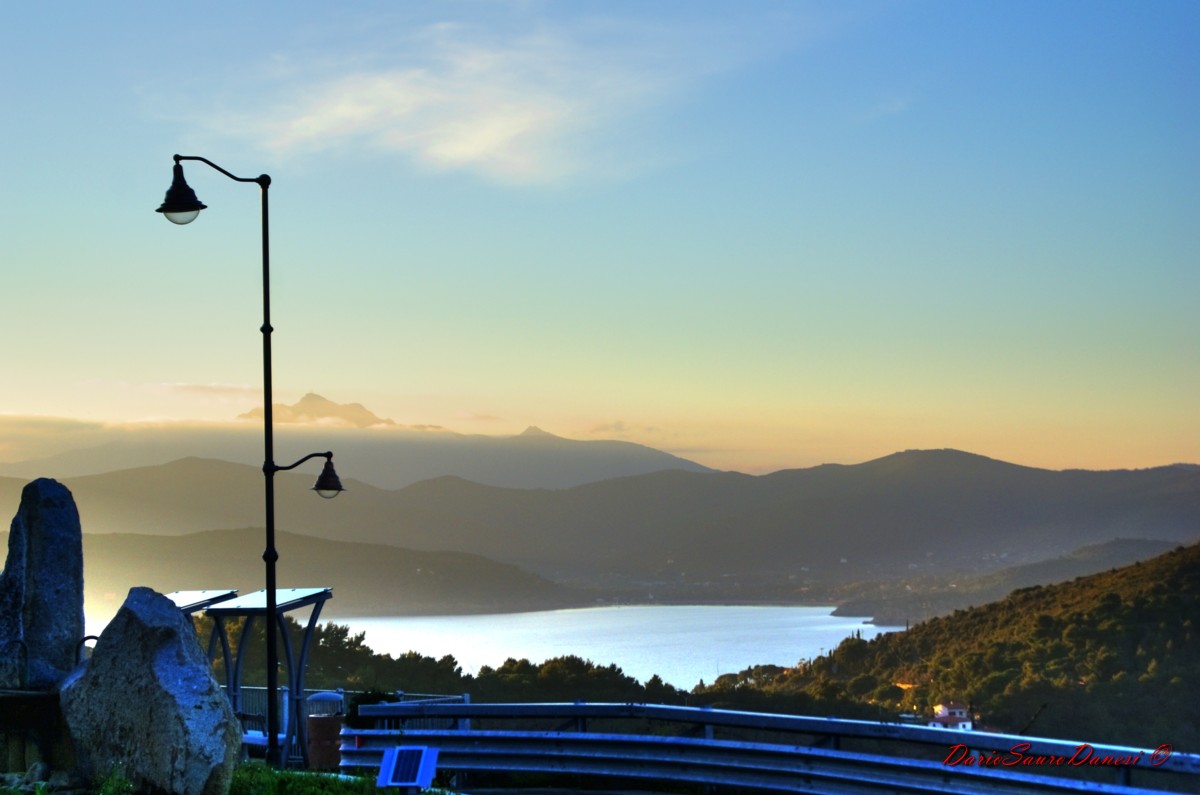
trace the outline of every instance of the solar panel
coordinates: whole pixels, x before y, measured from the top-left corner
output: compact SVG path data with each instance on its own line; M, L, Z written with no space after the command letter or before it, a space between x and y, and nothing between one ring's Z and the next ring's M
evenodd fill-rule
M438 749L428 747L412 746L408 747L398 746L385 750L377 782L377 787L409 787L426 788L431 785L436 769Z

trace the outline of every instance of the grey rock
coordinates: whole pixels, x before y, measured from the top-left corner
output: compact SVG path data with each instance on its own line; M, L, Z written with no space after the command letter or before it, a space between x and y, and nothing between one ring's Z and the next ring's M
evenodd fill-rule
M53 771L48 779L48 783L51 789L56 790L65 790L73 788L74 782L69 772L60 770L58 771Z
M24 777L25 782L31 784L47 781L50 774L49 767L45 762L39 761L30 766Z
M40 478L24 486L20 505L10 527L7 561L0 577L0 687L23 687L42 689L55 687L74 668L77 645L84 635L82 538L78 511L70 491L56 480Z
M219 688L189 620L167 598L148 588L134 588L96 643L90 660L67 680L60 694L63 712L83 773L99 780L116 770L130 780L138 792L164 792L179 795L225 795L240 752L240 726L224 693Z

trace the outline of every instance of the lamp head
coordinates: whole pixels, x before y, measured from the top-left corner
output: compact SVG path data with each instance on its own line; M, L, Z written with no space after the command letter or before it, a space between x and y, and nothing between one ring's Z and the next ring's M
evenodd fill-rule
M344 491L339 478L333 466L331 458L328 458L325 463L323 469L311 490L315 490L320 497L327 499L331 499L337 496L340 492Z
M163 213L166 218L173 223L181 225L189 223L197 217L200 211L207 207L197 199L194 191L185 181L182 165L176 161L173 171L173 181L165 195L164 202L155 212Z

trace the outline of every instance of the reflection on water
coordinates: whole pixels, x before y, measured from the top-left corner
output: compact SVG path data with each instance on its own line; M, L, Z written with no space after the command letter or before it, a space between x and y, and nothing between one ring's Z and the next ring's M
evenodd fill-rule
M466 673L476 673L482 665L499 666L509 657L526 658L537 664L552 657L574 654L602 665L614 663L629 675L643 682L656 674L673 686L689 689L703 679L709 683L722 673L736 672L757 664L791 665L829 651L847 637L860 632L864 639L901 628L866 625L862 619L834 617L829 607L689 606L622 606L507 614L453 616L334 618L332 622L350 626L353 633L366 632L365 643L376 652L399 655L411 650L436 658L452 654Z

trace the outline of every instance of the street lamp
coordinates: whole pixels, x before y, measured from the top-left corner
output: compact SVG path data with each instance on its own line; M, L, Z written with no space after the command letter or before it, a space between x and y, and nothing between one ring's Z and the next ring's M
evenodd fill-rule
M206 206L198 200L193 190L186 183L181 162L185 160L200 161L236 181L257 183L261 189L262 268L263 286L263 361L265 456L264 460L266 543L263 558L266 567L267 637L267 762L273 766L280 766L280 752L278 739L279 721L274 705L278 682L276 569L274 477L276 472L292 469L314 457L325 457L325 465L313 489L323 498L333 498L344 489L332 465L332 452L312 453L287 466L280 466L274 463L273 439L272 373L269 274L268 189L271 183L270 177L264 174L254 178L238 177L203 157L175 155L174 156L173 180L158 211L172 223L183 225L192 222Z

